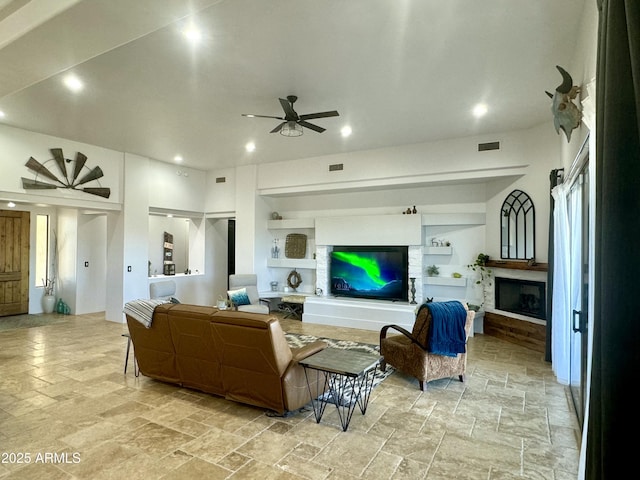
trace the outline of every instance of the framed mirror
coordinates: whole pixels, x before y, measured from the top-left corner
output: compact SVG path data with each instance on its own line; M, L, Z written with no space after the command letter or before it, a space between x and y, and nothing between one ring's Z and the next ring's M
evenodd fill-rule
M521 190L513 190L506 198L501 207L501 217L500 221L501 227L501 258L506 259L519 259L526 260L535 258L535 211L533 203L530 197L526 193Z

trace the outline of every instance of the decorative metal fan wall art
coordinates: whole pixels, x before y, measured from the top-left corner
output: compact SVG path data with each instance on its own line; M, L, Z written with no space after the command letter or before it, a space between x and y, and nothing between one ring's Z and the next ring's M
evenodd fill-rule
M35 179L29 179L22 177L22 184L23 188L29 190L65 188L80 191L105 198L109 198L111 192L109 187L88 187L82 186L92 181L96 181L100 185L98 179L104 175L100 167L98 166L91 168L85 165L87 158L83 153L77 151L75 160L69 159L65 159L61 148L52 148L50 151L54 158L41 163L31 156L25 165L30 170L35 173ZM49 162L54 162L59 170L60 178L45 165ZM57 183L49 183L38 179L38 177L45 178ZM83 169L89 170L81 176ZM69 170L66 168L69 163Z

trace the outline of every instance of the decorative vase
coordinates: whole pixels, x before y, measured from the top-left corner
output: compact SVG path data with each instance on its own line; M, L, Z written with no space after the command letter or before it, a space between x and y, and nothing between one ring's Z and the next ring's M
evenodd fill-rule
M410 277L411 285L411 289L410 289L412 297L410 303L411 304L416 304L415 297L416 290L415 286L415 282L416 278L414 277Z
M53 313L55 307L56 299L54 295L44 295L42 298L42 303L43 313Z

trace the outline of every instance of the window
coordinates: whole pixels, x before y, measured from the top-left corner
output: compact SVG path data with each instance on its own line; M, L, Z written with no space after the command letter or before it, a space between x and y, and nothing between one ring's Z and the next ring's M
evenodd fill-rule
M49 275L48 267L49 261L49 215L36 215L35 265L35 273L33 281L36 286L44 286L45 281Z

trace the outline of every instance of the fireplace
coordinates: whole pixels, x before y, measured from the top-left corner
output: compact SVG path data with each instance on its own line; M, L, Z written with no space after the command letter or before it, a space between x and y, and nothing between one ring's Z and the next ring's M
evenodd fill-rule
M546 286L545 282L533 281L509 278L495 277L495 306L497 309L545 320L546 320L546 298L545 294Z

